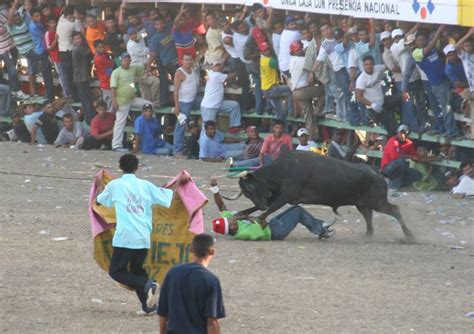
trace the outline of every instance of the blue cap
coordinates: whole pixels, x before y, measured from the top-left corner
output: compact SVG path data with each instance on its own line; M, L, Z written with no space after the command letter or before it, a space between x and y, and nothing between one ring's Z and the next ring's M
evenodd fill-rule
M137 29L135 27L131 26L130 26L127 31L127 35L128 34L134 33L132 32L138 33Z
M126 52L125 52L121 54L120 57L121 59L126 58L131 58L130 54Z
M287 16L285 19L285 25L287 25L297 20L296 19L294 16Z

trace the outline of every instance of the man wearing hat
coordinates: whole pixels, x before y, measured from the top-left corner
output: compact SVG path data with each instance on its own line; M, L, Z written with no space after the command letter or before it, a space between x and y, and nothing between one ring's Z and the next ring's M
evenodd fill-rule
M293 97L302 104L305 120L305 125L310 129L312 138L316 138L317 134L317 126L313 119L322 114L324 106L324 86L310 82L309 77L310 72L304 69L305 59L305 53L301 41L295 41L290 46L291 57L290 62L290 74L293 79L290 84L290 88L293 93ZM316 108L313 107L313 100L317 100Z
M243 215L239 212L236 213L228 210L222 198L219 193L219 189L216 178L212 178L210 183L211 187L210 189L213 194L215 202L220 212L220 217L212 220L212 227L214 232L223 235L229 235L236 240L260 241L279 240L284 240L297 225L301 224L307 228L310 232L316 235L321 239L327 239L331 237L336 233L328 228L335 223L335 219L332 223L327 223L316 218L303 208L297 205L292 206L279 214L268 221Z
M313 148L317 148L317 146L315 142L311 140L310 139L310 135L309 131L305 128L302 128L297 131L297 136L300 142L298 146L297 145L296 150L303 151L309 151Z
M448 44L443 51L446 57L447 62L446 63L445 73L449 80L452 86L457 94L457 100L462 99L461 95L462 96L465 90L469 91L469 86L464 69L463 63L458 56L455 46L451 44Z
M121 66L113 71L111 75L110 84L112 91L112 109L116 114L116 119L113 132L112 149L115 151L123 152L128 150L123 148L123 135L126 122L131 107L142 109L144 104L151 104L151 102L141 98L135 97L135 86L136 78L142 76L144 73L144 66L131 65L131 56L127 53L123 53L121 56Z
M388 186L389 190L396 191L403 187L409 187L414 182L419 181L422 177L421 173L415 169L409 168L408 159L419 161L419 157L417 156L414 144L408 137L410 131L408 126L401 124L397 130L397 134L389 139L384 146L383 156L381 162L381 170L384 175L388 177L389 181Z

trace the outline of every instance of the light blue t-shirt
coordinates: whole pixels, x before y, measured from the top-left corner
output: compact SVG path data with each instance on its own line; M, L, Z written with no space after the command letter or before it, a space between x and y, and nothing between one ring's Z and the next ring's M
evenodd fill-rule
M355 44L355 48L358 55L361 60L367 55L371 55L374 59L374 64L377 65L384 64L383 61L380 49L380 34L376 34L375 42L374 46L370 47L368 42L366 43L360 41Z
M227 150L226 146L222 143L225 138L221 132L217 131L214 137L215 138L211 138L206 135L204 131L203 131L199 141L200 146L199 159L208 158L212 158L225 157Z
M160 205L167 208L171 206L173 194L173 190L157 187L148 181L137 178L134 174L124 174L121 178L113 180L107 185L102 193L97 196L97 202L106 207L115 208L117 224L112 244L115 247L134 249L150 249L150 237L152 230L152 205Z
M30 133L30 135L34 124L37 122L38 118L42 115L43 111L36 111L38 112L33 112L32 114L24 116L24 121L25 125ZM43 132L41 128L38 128L36 134L36 142L39 144L47 144L47 142L44 136Z

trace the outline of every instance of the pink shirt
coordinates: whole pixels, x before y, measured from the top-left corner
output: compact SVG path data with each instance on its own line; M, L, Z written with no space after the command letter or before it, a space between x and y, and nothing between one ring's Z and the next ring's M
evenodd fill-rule
M284 133L280 138L275 138L273 134L268 135L264 140L261 151L265 155L269 155L273 159L277 159L280 153L281 147L285 145L290 151L293 150L292 139L288 134Z

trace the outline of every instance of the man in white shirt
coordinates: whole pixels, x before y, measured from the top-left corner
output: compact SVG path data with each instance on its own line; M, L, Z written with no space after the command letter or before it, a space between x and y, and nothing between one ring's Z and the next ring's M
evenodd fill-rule
M228 56L226 53L222 43L222 39L221 34L222 34L222 30L218 28L216 17L214 13L208 13L205 17L206 24L208 25L208 29L205 36L207 45L207 48L205 58L205 63L209 65L216 61L224 63Z
M290 52L290 46L293 42L301 40L301 35L297 28L297 24L295 16L287 16L285 19L285 23L286 27L281 34L280 43L278 54L278 58L279 68L282 74L289 77L289 64L291 55Z
M143 38L139 34L135 27L128 27L128 35L129 39L127 43L127 52L131 58L131 65L145 66L148 64L149 50L146 46ZM152 102L154 107L160 107L160 79L150 71L148 71L142 76L137 78L136 81L139 85L141 97Z
M317 124L312 120L322 113L324 106L324 95L325 91L323 85L316 85L309 81L309 71L304 69L305 59L305 54L302 42L296 41L290 45L290 50L292 55L290 59L289 69L292 80L291 79L290 88L293 93L293 97L298 100L302 104L305 120L305 125L310 130L311 138L317 138ZM313 99L317 99L316 110L313 106Z
M474 170L472 162L463 162L460 167L463 174L460 179L459 184L452 189L453 194L453 198L460 199L468 197L474 196Z
M309 140L310 136L309 132L306 128L302 128L297 131L297 135L300 142L296 148L296 150L303 151L310 151L311 148L317 148L317 146L315 142L311 140Z
M61 73L63 87L66 97L73 97L73 89L72 84L73 80L72 75L73 71L72 60L72 50L73 46L72 39L72 35L75 31L74 16L74 6L65 6L62 15L59 19L56 31L58 42L59 55L61 59L58 66L58 69Z
M231 100L224 100L224 85L225 81L234 79L237 75L235 73L227 74L222 73L222 63L218 62L212 64L211 71L209 71L203 99L201 103L201 108L202 122L203 124L208 121L216 121L217 113L221 112L229 114L230 118L230 126L229 133L234 134L241 131L241 110L238 102Z
M395 135L397 126L392 108L399 107L402 99L398 96L390 95L384 96L381 83L385 75L386 67L385 65L374 65L374 60L372 56L368 55L363 58L364 71L361 73L356 82L356 96L363 114L363 123L367 125L369 116L375 123L381 123L387 131L389 135Z
M242 21L236 21L232 23L233 37L233 45L238 58L231 58L230 64L231 68L231 72L235 72L237 80L238 85L242 90L239 101L240 109L244 111L248 110L250 106L250 96L249 92L250 88L250 83L249 74L246 65L251 63L251 60L245 59L244 54L244 48L246 43L250 36L249 33L249 28L246 22Z
M335 90L334 95L336 102L336 115L338 120L347 121L347 111L349 107L350 99L349 88L350 78L342 59L335 49L338 43L334 38L332 30L328 25L321 26L321 32L324 38L320 48L319 53L316 59L317 60L313 68L313 72L328 58L332 66L334 73L334 80Z

